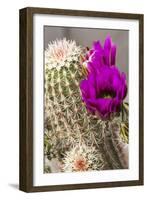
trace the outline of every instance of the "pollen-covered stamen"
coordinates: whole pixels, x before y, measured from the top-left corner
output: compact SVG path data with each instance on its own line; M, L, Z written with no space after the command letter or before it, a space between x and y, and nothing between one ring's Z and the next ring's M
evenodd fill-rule
M104 91L100 93L102 94L98 97L108 99L113 98L117 95L116 94L114 91Z

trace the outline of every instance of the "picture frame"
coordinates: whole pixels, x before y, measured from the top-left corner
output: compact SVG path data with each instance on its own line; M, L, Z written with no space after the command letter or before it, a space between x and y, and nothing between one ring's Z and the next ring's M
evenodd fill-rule
M20 64L19 62L20 70L19 78L20 76L20 115L19 122L20 126L19 137L20 138L19 143L19 189L25 192L40 192L49 191L68 190L112 187L131 186L143 185L144 175L144 154L143 150L144 146L143 128L144 124L143 114L144 110L143 103L143 60L144 56L143 47L144 42L143 27L143 15L141 14L104 12L76 10L67 10L47 8L38 8L29 7L20 9L19 15L20 23L19 30L20 38ZM43 170L43 162L40 166L40 156L43 151L43 132L39 130L43 130L39 127L43 127L44 120L43 109L44 102L43 101L44 97L43 93L44 89L44 62L43 58L44 54L44 45L45 31L43 32L45 26L49 26L49 30L54 30L50 27L72 27L98 29L102 29L103 25L107 29L115 29L128 30L128 39L129 43L128 47L129 83L129 103L130 107L129 114L129 129L130 133L129 138L129 159L130 163L128 168L123 170L122 175L120 170L104 170L105 175L101 172L87 172L60 173L45 174ZM131 158L135 160L136 164L131 161ZM136 46L132 49L133 42ZM135 136L130 136L133 131ZM132 148L136 147L133 154ZM134 62L136 67L132 69ZM58 30L53 34L57 35ZM37 116L42 116L41 120ZM42 48L39 52L38 47ZM41 102L39 99L39 96L35 95L40 95ZM110 177L109 179L105 178L106 176ZM41 126L37 125L41 122ZM39 175L40 172L44 175ZM136 131L132 128L135 127Z

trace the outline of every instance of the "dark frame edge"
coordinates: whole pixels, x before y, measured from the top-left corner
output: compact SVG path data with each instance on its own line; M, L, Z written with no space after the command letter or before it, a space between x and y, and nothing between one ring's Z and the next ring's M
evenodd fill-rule
M19 121L20 125L19 128L19 150L20 148L19 155L19 189L26 192L30 192L33 185L33 151L32 145L33 141L33 136L32 134L33 128L31 124L33 121L33 107L32 101L33 103L32 83L33 85L32 78L32 47L33 49L32 42L32 25L31 16L28 8L24 8L19 10L19 47L20 51L19 70L19 103L20 101L19 108ZM30 48L27 47L29 46Z
M123 13L113 12L97 11L79 10L67 9L51 8L35 7L26 7L23 9L27 9L33 14L47 14L60 15L73 16L96 17L112 18L127 19L139 19L142 15L143 14L137 13Z
M139 74L139 135L140 133L139 138L139 180L141 185L144 185L144 16L142 13L139 17L139 71L140 69Z
M121 187L137 186L141 186L142 184L143 183L139 180L131 180L129 181L124 181L110 182L92 183L76 184L60 185L44 186L36 186L31 188L33 189L29 192L43 192L60 191L72 190L87 189L93 189L104 188Z

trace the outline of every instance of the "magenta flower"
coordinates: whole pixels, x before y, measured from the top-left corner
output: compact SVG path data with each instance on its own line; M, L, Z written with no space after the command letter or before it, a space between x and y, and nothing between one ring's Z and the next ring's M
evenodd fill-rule
M115 65L116 57L116 45L114 44L113 43L110 36L108 36L105 41L104 46L103 48L100 42L101 41L97 41L93 43L92 49L89 50L85 57L85 61L84 63L85 65L86 63L88 72L100 70L101 67L106 66L111 66Z
M87 57L87 65L89 73L88 74L87 78L81 81L80 86L81 91L82 95L82 99L86 105L86 108L93 114L95 114L99 116L103 119L108 119L111 115L113 113L117 113L121 111L121 106L124 99L127 93L127 86L125 73L121 73L117 67L115 65L116 50L116 46L112 44L111 39L109 36L105 41L104 47L103 49L99 41L94 43L92 49L88 52Z

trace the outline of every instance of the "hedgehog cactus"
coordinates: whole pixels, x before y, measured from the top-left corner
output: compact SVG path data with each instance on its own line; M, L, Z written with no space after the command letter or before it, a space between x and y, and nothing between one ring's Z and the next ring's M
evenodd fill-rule
M65 172L80 171L85 171L98 170L103 169L103 165L104 163L100 152L93 146L86 146L85 144L81 143L82 144L78 144L73 148L71 148L71 150L66 152L63 161L63 166L62 170Z
M58 162L59 170L56 171L63 171L64 163L66 167L65 159L65 155L73 149L75 149L76 144L85 144L87 148L91 147L95 149L95 153L97 150L96 156L101 158L100 162L103 163L99 166L95 167L97 170L104 169L109 169L113 168L108 157L106 151L104 143L105 141L107 143L104 138L105 123L101 119L97 119L96 115L91 115L87 110L82 101L80 88L79 85L80 82L84 77L80 61L81 56L84 52L81 47L76 45L75 41L69 41L64 39L62 40L57 40L51 43L49 43L48 47L45 51L45 96L44 100L45 102L45 109L44 113L45 125L44 147L45 159L48 159L50 161L50 165L45 165L45 172L49 172L53 170L51 170L52 161L54 158ZM112 162L116 162L120 163L118 158L116 160L114 155L110 155L114 158ZM121 168L118 163L116 168ZM93 159L93 162L97 161L97 159ZM111 144L115 146L114 142Z

